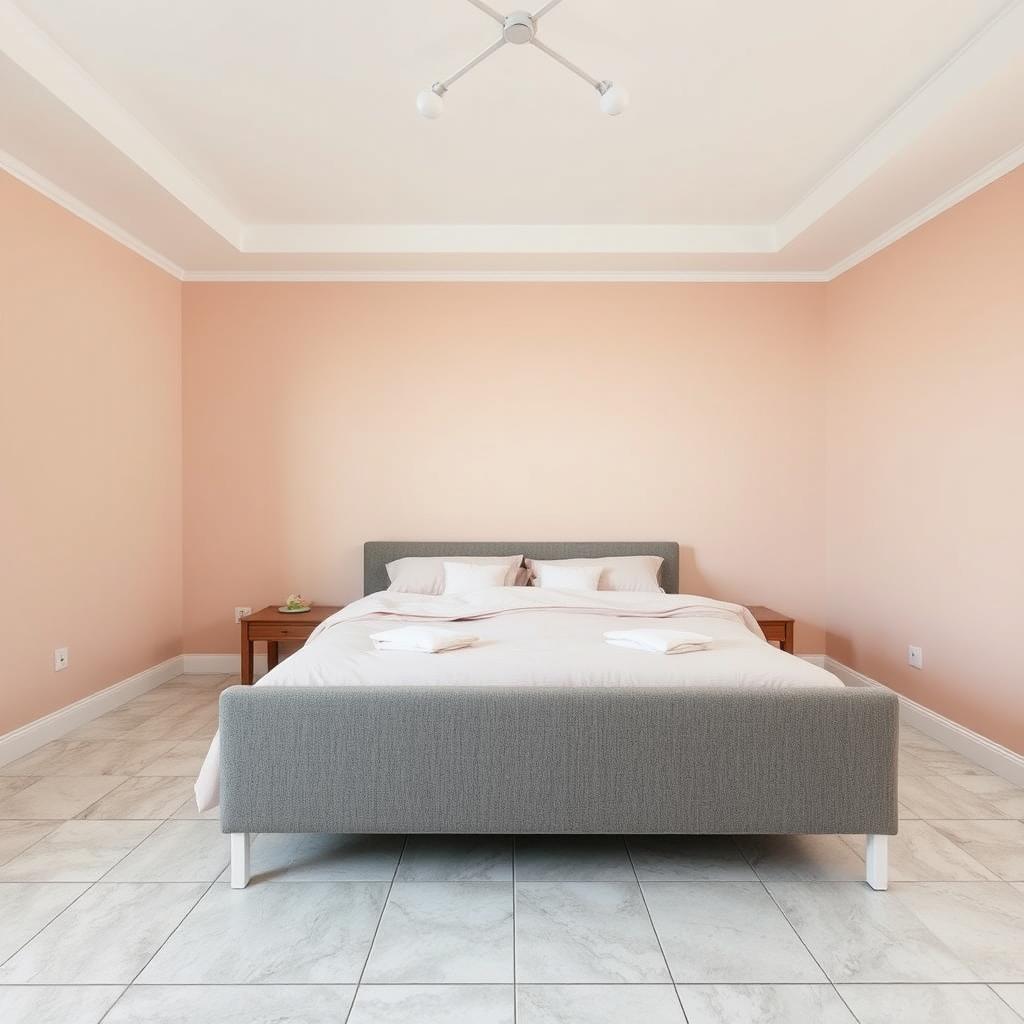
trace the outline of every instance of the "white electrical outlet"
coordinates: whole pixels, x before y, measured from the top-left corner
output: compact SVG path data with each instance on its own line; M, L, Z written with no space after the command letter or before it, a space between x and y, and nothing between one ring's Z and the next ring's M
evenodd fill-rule
M919 670L923 669L923 652L922 648L918 646L910 645L908 649L907 661L910 666Z
M54 671L60 671L66 669L69 663L69 649L65 647L54 649Z
M241 619L246 616L252 613L252 607L235 607L234 612L234 620L236 624L240 623Z

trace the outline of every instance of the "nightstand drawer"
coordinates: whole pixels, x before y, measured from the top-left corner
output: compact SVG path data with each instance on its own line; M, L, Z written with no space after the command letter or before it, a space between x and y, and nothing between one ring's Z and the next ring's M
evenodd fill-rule
M293 624L253 623L249 625L248 634L250 640L306 640L319 623Z
M779 622L759 622L765 637L769 641L775 641L782 642L786 640L786 623L781 621Z

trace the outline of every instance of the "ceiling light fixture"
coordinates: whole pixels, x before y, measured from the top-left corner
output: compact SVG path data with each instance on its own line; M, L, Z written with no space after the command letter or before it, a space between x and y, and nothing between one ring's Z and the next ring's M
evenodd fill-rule
M591 85L600 94L599 105L602 112L613 117L621 113L628 107L629 97L625 89L606 80L597 80L537 38L537 22L562 0L550 0L533 14L523 11L516 11L506 16L499 13L481 0L467 0L474 6L502 25L501 37L449 77L434 83L432 87L419 93L415 102L419 113L427 119L436 119L442 115L444 107L443 98L451 85L474 67L506 44L531 44Z

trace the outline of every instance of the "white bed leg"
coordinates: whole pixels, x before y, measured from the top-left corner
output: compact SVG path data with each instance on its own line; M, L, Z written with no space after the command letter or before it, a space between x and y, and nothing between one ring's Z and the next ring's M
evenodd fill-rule
M231 856L230 871L230 888L241 889L246 887L250 879L250 833L230 833L230 852Z
M867 884L874 890L883 891L888 890L888 835L867 834L865 855Z

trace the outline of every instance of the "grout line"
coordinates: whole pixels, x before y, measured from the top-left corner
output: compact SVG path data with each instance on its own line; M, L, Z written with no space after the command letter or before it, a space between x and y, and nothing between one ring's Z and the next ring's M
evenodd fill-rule
M688 1017L677 985L662 944L660 936L655 925L647 902L645 893L637 872L628 841L625 836L621 837L641 898L644 908L664 961L667 973L682 1014L684 1024L688 1024Z
M383 917L386 911L399 869L402 860L408 845L408 833L403 837L403 844L399 855L395 862L395 866L382 907L369 944L364 962L355 985L351 1003L342 1024L347 1024L355 1005L359 990L363 982L363 977L370 958Z
M97 1022L98 1024L102 1023L124 995L134 984L138 978L169 941L214 886L217 880L213 880L200 894L188 910L165 938L158 946L114 1002Z
M1002 995L994 987L994 983L988 983L986 987L991 991L996 998L1005 1005L1006 1005L1009 1010L1021 1019L1024 1020L1024 1016L1006 1001Z
M758 872L748 857L742 846L733 837L733 841L741 855L747 863L771 901L791 929L793 933L815 963L829 986L856 1022L860 1020L852 1009L846 1002L836 985L802 937ZM850 884L866 884L861 881Z

